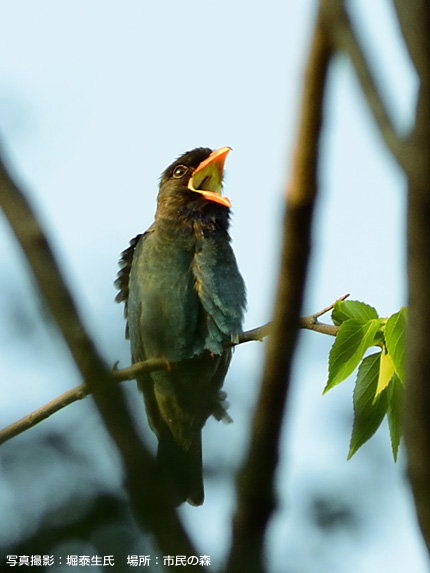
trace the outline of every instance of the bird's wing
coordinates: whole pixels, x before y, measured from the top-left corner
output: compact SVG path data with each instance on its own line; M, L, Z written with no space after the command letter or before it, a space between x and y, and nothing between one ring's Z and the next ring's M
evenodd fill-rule
M146 239L152 231L154 227L150 227L146 232L138 235L131 239L129 247L122 252L119 264L120 267L115 284L119 291L115 299L117 302L125 302L124 314L127 322L126 327L126 338L129 338L128 310L129 310L130 275L136 248L140 241ZM161 425L160 412L154 394L153 383L149 375L140 375L137 379L139 388L143 392L149 421L151 426L157 434ZM138 343L140 339L132 341L132 359L133 363L147 359L142 345Z
M204 240L200 251L196 255L193 262L192 269L195 280L195 287L202 305L208 317L207 326L208 331L206 349L219 354L221 345L227 340L233 339L239 335L242 329L243 316L246 305L246 291L244 282L239 272L233 251L228 241L215 238Z
M151 228L144 233L139 234L130 240L129 247L124 250L121 254L121 257L119 262L120 270L118 271L117 278L114 283L118 290L118 292L114 300L119 303L124 302L124 314L126 321L126 327L125 336L129 339L128 312L129 284L130 278L130 274L136 247L141 238L145 238L152 230Z

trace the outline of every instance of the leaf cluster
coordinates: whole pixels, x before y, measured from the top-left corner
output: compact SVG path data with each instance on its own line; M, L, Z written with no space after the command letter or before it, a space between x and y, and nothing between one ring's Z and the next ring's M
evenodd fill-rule
M401 406L404 389L405 377L404 352L405 348L405 332L407 320L407 311L404 307L388 318L380 318L373 307L358 301L337 301L332 312L332 320L339 329L329 357L329 374L324 393L345 380L358 368L353 395L354 420L348 457L349 460L363 444L372 437L386 415L388 419L393 457L397 459L401 435ZM366 351L373 347L379 348L376 352L370 354Z

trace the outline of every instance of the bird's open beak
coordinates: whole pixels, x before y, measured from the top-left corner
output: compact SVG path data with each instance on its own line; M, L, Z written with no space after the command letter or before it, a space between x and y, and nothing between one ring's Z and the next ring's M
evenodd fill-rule
M200 193L207 199L218 203L227 207L231 207L231 203L227 197L222 196L222 184L224 164L227 155L232 149L228 147L222 147L211 153L208 158L201 162L194 171L188 183L188 188L192 191Z

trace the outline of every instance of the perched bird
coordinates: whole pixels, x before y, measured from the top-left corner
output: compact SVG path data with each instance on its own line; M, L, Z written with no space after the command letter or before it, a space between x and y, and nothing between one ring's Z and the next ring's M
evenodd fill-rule
M202 464L201 430L210 415L218 419L230 420L225 408L225 394L221 390L231 358L231 345L241 332L246 300L245 286L237 265L228 234L231 202L221 193L225 159L231 148L224 147L214 151L207 148L197 148L182 155L164 171L161 177L155 221L147 231L131 240L130 247L123 252L116 284L119 290L116 300L124 303L133 362L162 357L171 363L169 369L151 372L138 378L138 385L143 394L150 426L158 438L158 460L161 474L170 488L177 504L186 501L193 505L201 505L204 499Z

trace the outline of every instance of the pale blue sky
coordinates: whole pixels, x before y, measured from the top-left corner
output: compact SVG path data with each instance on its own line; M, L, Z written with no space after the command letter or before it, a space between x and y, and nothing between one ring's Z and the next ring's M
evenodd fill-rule
M122 308L113 303L117 258L129 239L152 224L160 172L180 153L197 146L231 146L225 188L233 207L232 234L237 257L248 288L249 310L245 325L252 328L270 319L274 293L285 181L290 171L303 74L316 3L270 0L266 2L171 0L147 3L140 0L75 2L0 0L0 54L0 134L14 169L47 226L57 254L92 333L109 363L129 364L128 344L123 338ZM302 337L284 446L287 462L279 474L281 509L270 532L274 571L316 571L335 573L428 571L403 474L405 460L392 464L386 428L350 462L346 463L352 412L352 381L322 397L330 339L308 332ZM322 151L321 183L306 311L318 311L346 292L375 306L382 316L389 316L406 302L404 256L405 180L379 138L349 63L338 57L332 67ZM39 305L29 300L29 282L3 218L0 222L0 312L9 318L0 329L3 404L0 408L1 426L12 422L80 381L73 369L59 376L59 367L66 359L61 346L42 322ZM417 85L386 0L357 0L353 5L367 53L372 57L399 126L404 129L410 124ZM227 427L210 422L204 435L207 463L237 464L246 442L246 431L262 361L263 345L251 344L237 350L227 385L235 425ZM223 523L232 508L231 495L216 484L208 484L204 508L183 510L205 553L222 556L229 532ZM324 533L309 520L310 499L318 494L360 505L356 526ZM79 419L85 408L77 404L45 425L59 430ZM11 331L10 322L15 315L21 327ZM115 463L99 454L99 465Z

